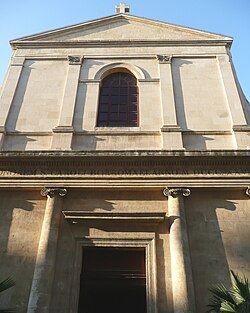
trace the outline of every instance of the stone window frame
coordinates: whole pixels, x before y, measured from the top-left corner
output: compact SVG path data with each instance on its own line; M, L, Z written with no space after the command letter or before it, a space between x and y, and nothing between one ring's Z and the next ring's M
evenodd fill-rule
M156 250L155 233L146 233L144 236L133 233L133 235L127 236L123 234L121 237L112 237L107 238L99 237L94 237L76 238L76 252L75 257L73 278L71 291L70 302L70 313L78 313L78 306L80 286L80 276L82 265L82 249L85 247L103 247L130 248L145 248L146 276L146 295L147 313L157 313L157 281Z

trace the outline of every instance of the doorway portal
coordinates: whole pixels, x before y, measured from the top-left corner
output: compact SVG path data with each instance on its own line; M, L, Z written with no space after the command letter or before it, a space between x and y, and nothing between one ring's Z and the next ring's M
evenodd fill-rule
M79 300L78 313L129 313L147 313L146 296L146 275L145 252L145 248L121 248L99 247L83 247L83 256Z

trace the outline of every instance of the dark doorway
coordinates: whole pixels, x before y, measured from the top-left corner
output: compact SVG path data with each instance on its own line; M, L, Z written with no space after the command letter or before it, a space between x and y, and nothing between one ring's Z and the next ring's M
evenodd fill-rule
M119 248L87 247L83 249L83 260L81 278L78 313L129 313L146 313L146 277L145 254L145 249L141 248L137 249L131 248Z

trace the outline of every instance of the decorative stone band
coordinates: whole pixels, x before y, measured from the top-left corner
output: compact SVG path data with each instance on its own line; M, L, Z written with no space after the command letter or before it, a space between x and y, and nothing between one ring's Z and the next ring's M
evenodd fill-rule
M250 186L248 186L246 190L246 195L249 196L250 196Z
M43 196L47 196L52 197L57 194L62 197L66 195L67 194L67 190L64 188L43 188L40 193Z
M83 57L81 56L68 56L69 64L72 65L81 65L82 63Z
M177 196L182 195L186 197L190 195L191 193L190 189L186 188L168 188L166 187L163 191L163 195L167 197L171 196L174 197L179 197Z
M172 58L172 56L170 55L157 55L157 58L160 64L171 64Z

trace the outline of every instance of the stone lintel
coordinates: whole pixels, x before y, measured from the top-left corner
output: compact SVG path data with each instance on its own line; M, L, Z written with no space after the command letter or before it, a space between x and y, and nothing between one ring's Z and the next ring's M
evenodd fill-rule
M63 211L63 216L64 214L65 219L74 224L78 222L88 220L92 221L95 220L109 221L116 222L114 221L121 222L123 221L128 222L134 222L151 223L149 224L164 222L165 218L165 212L152 212L148 213L144 212L134 213L125 212L127 213L115 212L100 212L78 211Z

